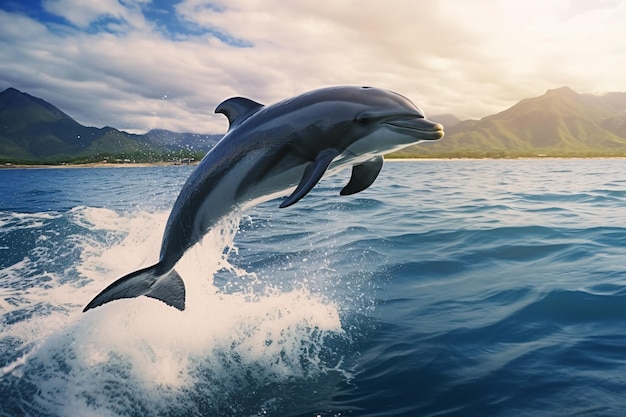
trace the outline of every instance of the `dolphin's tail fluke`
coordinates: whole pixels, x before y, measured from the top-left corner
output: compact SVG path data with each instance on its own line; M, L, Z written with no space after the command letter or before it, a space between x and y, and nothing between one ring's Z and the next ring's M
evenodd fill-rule
M115 281L101 292L84 308L83 312L102 305L111 301L124 298L132 298L144 295L161 301L182 311L185 309L185 287L182 279L174 269L163 273L161 264L157 264L131 273Z

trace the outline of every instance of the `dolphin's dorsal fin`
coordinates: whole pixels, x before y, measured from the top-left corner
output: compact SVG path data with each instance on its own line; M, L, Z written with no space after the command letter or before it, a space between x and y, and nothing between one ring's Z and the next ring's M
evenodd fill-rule
M383 156L376 156L376 157L361 164L353 166L351 178L347 185L341 190L340 195L349 195L357 193L366 189L374 182L381 170L383 165Z
M219 104L215 110L215 113L222 113L229 119L229 130L243 121L265 106L248 98L240 97L234 97L226 100Z
M311 190L319 181L335 157L339 155L339 151L331 147L320 152L315 160L308 165L299 184L293 193L281 203L280 208L284 208L294 204L311 191Z

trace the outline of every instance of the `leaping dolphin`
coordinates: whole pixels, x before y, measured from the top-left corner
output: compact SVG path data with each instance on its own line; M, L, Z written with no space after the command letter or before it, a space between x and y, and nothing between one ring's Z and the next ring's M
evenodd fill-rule
M221 219L237 208L241 210L294 191L280 204L280 209L292 205L308 194L326 172L333 173L345 167L352 167L352 177L339 194L346 195L357 193L369 187L377 177L383 165L383 155L422 141L441 139L444 135L443 126L425 118L424 113L408 99L392 91L368 87L345 86L319 89L267 106L243 97L236 97L225 100L214 110L227 116L230 125L226 134L205 156L183 186L169 216L163 236L159 262L118 279L97 295L82 311L88 310L114 300L145 295L162 301L180 310L185 309L185 286L174 267L186 251L194 245Z

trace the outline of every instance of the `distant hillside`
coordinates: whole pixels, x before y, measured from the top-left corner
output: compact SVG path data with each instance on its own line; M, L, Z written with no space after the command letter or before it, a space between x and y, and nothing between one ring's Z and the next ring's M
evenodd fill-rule
M98 128L83 126L57 108L43 100L21 92L12 87L0 93L0 160L9 161L59 162L79 156L96 155L118 155L152 151L156 150L144 137L123 132L110 127Z
M611 93L601 96L579 94L567 87L547 91L543 96L523 100L505 111L477 120L460 121L454 115L438 115L430 118L445 125L446 137L434 143L423 143L393 154L389 157L477 157L596 156L626 156L626 93ZM191 157L199 159L223 136L173 132L159 129L152 130L143 135L132 134L109 127L99 128L83 126L48 102L11 88L0 93L0 163L35 163L88 162L106 159L110 160L121 159L142 162L165 161Z
M192 156L201 157L222 135L199 135L188 133L179 133L162 130L154 130L144 135L131 134L111 127L95 128L82 125L48 102L13 88L9 88L0 93L0 162L31 163L86 162L105 159L120 159L136 161L158 161Z
M542 96L523 100L505 111L477 120L464 121L451 126L446 126L446 136L441 141L413 146L393 155L397 157L497 157L572 156L626 156L626 93L611 93L601 96L579 94L567 87L549 90Z

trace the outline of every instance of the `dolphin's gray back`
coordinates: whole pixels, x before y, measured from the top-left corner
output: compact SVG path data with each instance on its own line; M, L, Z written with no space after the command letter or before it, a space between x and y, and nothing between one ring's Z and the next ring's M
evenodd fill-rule
M331 125L327 115L337 112L337 103L341 103L344 112L352 112L351 103L355 102L356 89L352 87L337 87L318 90L289 99L267 107L251 100L239 97L227 100L215 110L226 115L230 124L229 131L203 159L184 185L167 222L161 249L160 262L167 267L173 267L186 251L200 240L207 230L235 209L273 198L298 184L308 164L315 161L321 149L333 148L340 154L354 139L348 134L349 126L345 127L346 135L330 136L326 133L330 128L341 130L341 126ZM301 129L302 124L309 126L305 131ZM407 100L398 95L397 100Z
M216 197L215 192L221 180L227 176L232 167L227 164L220 157L220 150L214 148L214 152L207 155L196 168L183 187L172 209L165 228L161 249L160 258L166 269L172 268L188 249L197 243L202 238L203 232L200 228L201 224L206 227L205 231L233 210L233 206L237 203L229 198L210 198ZM232 155L231 159L239 157Z
M158 299L181 310L185 308L185 287L174 267L187 250L200 241L207 231L229 214L285 194L289 189L295 189L279 205L285 207L294 204L310 192L325 174L335 172L347 166L353 167L349 183L339 193L345 195L357 193L369 187L376 179L383 165L383 154L426 140L440 139L443 135L443 126L424 119L423 112L402 95L384 90L355 87L336 87L317 90L281 102L268 107L249 99L237 97L226 100L216 108L216 112L225 114L230 124L229 130L219 143L205 156L183 186L167 221L158 263L120 278L95 297L84 311L117 299L144 295Z

